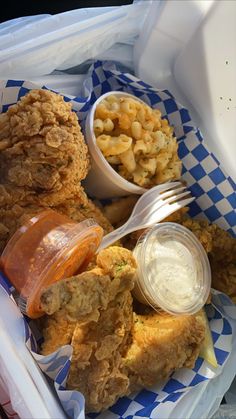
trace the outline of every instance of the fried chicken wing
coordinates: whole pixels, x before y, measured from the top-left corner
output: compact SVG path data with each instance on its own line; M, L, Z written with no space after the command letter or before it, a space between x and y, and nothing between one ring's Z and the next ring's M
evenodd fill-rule
M201 315L172 316L163 312L158 313L153 311L148 314L143 315L139 314L134 314L134 318L133 341L127 352L124 362L125 370L130 380L130 391L137 390L143 387L149 387L157 383L158 381L167 379L175 370L184 367L192 368L199 354L200 348L205 336L205 329L204 322Z
M89 167L89 161L88 150L83 137L76 113L72 111L70 103L64 101L62 96L47 90L40 89L31 91L14 105L9 107L6 113L0 115L0 249L0 253L13 233L28 219L33 215L47 208L52 209L68 216L78 222L88 218L94 218L103 228L106 233L112 230L111 225L104 215L88 198L81 185L81 181L86 177Z

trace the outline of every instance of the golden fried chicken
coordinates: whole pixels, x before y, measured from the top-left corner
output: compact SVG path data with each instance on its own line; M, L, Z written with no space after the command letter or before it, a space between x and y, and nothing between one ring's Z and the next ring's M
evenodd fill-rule
M139 197L134 195L131 195L126 197L117 199L108 204L103 207L103 212L107 219L109 220L113 227L117 228L118 227L126 222L131 214L133 208L137 201L138 201Z
M205 220L199 220L186 218L181 221L182 226L183 225L192 231L200 241L208 254L212 273L212 287L229 295L236 303L236 239L232 237L229 233L225 231L215 224L211 224Z
M41 353L45 355L54 351L64 344L71 344L73 348L72 362L68 379L68 388L80 390L85 396L86 402L86 410L95 412L103 410L109 407L120 397L127 393L129 385L129 378L124 374L122 360L126 353L131 341L131 335L133 324L133 311L131 291L134 285L134 275L136 271L136 263L130 251L116 246L102 250L97 257L97 265L93 270L82 273L74 277L60 281L52 285L43 292L41 298L41 307L48 314L43 321L42 331L44 338Z
M201 314L195 315L189 315L173 316L163 312L159 313L152 311L148 314L143 315L139 314L134 314L134 318L133 341L127 352L124 361L125 370L130 380L130 391L138 390L143 387L149 387L161 381L166 379L176 370L183 367L192 368L199 354L200 349L205 337L205 326Z
M115 298L110 302L106 310L102 311L98 322L92 322L81 326L77 323L72 340L72 345L74 351L67 384L68 389L77 389L81 391L85 397L86 405L86 411L91 412L98 412L106 409L117 401L118 398L123 396L127 393L129 385L129 380L127 375L123 371L122 357L126 353L128 344L131 337L131 331L133 324L132 297L129 291L124 291L117 294Z
M87 197L80 183L86 176L89 168L88 150L83 137L76 113L71 110L71 104L64 101L62 96L47 90L32 90L18 102L9 108L6 113L0 115L0 253L11 236L22 223L36 213L46 208L51 208L66 215L79 222L87 218L93 218L103 227L105 232L111 231L111 225L101 212Z
M61 95L42 89L31 91L18 102L10 107L6 113L0 115L0 177L3 183L18 188L23 187L27 190L38 193L43 193L59 191L63 186L76 184L86 177L89 165L88 152L76 115L71 109L71 104L65 101Z
M118 398L128 394L142 387L147 387L169 377L174 370L183 367L193 367L205 337L205 323L200 311L197 315L185 316L174 316L164 313L156 313L151 308L145 307L145 315L142 309L140 314L133 313L133 306L131 292L134 285L134 277L136 270L136 263L130 251L122 247L114 246L103 250L98 254L95 268L74 277L66 279L52 285L43 292L41 298L41 307L49 315L44 319L43 330L44 342L42 346L42 354L47 354L57 349L63 344L71 344L73 348L73 355L67 385L68 389L76 389L82 392L85 397L87 412L99 412L106 409L116 402Z

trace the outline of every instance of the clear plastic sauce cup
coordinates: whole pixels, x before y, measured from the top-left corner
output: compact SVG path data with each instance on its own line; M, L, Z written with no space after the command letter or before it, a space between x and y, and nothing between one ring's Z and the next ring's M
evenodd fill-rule
M95 253L101 241L103 234L103 230L96 222L91 219L76 223L67 217L51 210L47 210L38 214L30 220L15 233L8 243L3 252L1 258L1 266L3 271L20 295L21 306L29 317L34 318L40 317L44 314L40 307L40 297L42 290L51 284L63 278L69 277L83 269L89 262Z
M164 222L153 227L145 231L138 241L134 251L138 266L134 295L141 303L148 304L157 310L161 309L174 315L183 314L193 314L200 310L206 302L210 292L211 286L211 270L207 255L201 244L192 232L180 225L175 223Z

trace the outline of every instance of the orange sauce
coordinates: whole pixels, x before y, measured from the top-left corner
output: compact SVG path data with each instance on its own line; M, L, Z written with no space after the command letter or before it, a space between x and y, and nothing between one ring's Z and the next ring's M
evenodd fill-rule
M25 307L25 312L29 317L34 318L40 317L44 314L40 307L40 296L44 288L61 279L69 277L79 272L81 267L85 268L95 253L101 241L103 234L103 230L96 222L91 219L76 223L67 217L49 209L38 214L30 220L15 233L6 246L1 257L1 264L3 271L16 289L20 294L20 298L24 301Z

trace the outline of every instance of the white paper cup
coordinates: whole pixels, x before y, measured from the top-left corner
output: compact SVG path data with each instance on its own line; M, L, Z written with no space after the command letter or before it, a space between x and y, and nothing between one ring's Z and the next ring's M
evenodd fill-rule
M93 128L94 116L97 105L105 98L109 95L131 97L142 103L145 103L134 96L124 92L112 91L103 95L94 103L89 112L86 119L86 128L85 126L86 139L91 158L91 168L88 175L83 183L86 191L91 197L102 198L107 198L120 197L132 194L142 194L147 190L128 181L118 174L107 161L100 150L96 143L96 139Z

